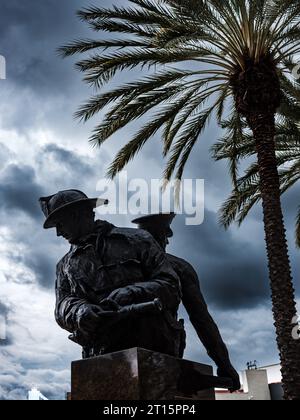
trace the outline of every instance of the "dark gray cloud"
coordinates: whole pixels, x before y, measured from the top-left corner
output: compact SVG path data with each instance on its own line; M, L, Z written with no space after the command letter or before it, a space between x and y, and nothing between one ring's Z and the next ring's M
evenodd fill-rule
M92 33L88 26L83 24L76 15L76 11L91 4L89 0L67 0L63 1L53 0L29 0L21 3L17 0L12 0L8 2L2 2L0 21L1 53L7 60L7 79L21 88L28 87L40 97L45 95L53 97L63 91L67 98L70 94L74 98L84 90L84 85L79 83L82 76L73 70L75 59L63 60L57 53L57 48L75 39L91 37ZM101 0L101 6L110 6L111 2L107 0ZM121 5L124 1L115 0ZM74 82L78 82L75 89Z
M30 248L30 252L25 257L23 261L27 268L31 270L35 275L38 282L40 286L53 289L55 282L56 261L55 256L49 254L46 249L40 251L34 250L34 254Z
M46 125L42 119L46 119L54 130L59 127L60 134L67 129L71 132L73 123L72 115L81 101L86 87L81 81L82 76L73 70L73 60L62 60L57 53L57 48L74 38L88 36L87 30L76 16L76 11L86 3L80 0L67 0L63 1L53 0L29 0L25 2L12 1L1 4L0 26L1 46L0 54L6 58L7 72L7 80L0 85L7 85L8 96L4 101L14 103L15 113L8 112L5 106L5 118L2 118L2 126L6 128L11 127L22 132L31 128L36 125ZM66 120L64 125L60 120L63 114ZM51 107L50 99L57 104ZM22 118L17 117L22 114Z
M7 315L8 309L8 308L4 303L0 301L0 315L5 316Z
M0 173L0 208L8 213L16 211L26 213L36 221L40 222L42 215L38 202L39 197L56 192L60 189L83 187L88 184L90 190L95 189L97 179L97 173L98 167L88 158L54 144L48 144L40 149L37 155L36 161L40 167L42 166L51 173L51 165L62 169L53 174L58 178L50 178L42 186L38 181L38 176L36 172L36 168L32 166L13 163L8 164ZM60 184L61 188L58 187L54 192L55 184ZM3 151L8 154L5 147L1 146Z
M91 178L95 173L95 168L89 163L85 162L83 158L77 154L71 151L59 146L55 144L48 144L41 150L41 154L43 157L47 156L51 157L60 165L64 166L64 169L68 171L73 175L77 174L79 178L85 177L87 179Z
M12 153L9 149L8 147L1 143L0 144L0 172L1 170L11 158L12 157Z
M183 218L179 216L174 225L174 237L171 241L171 246L170 250L191 262L199 274L203 290L209 303L220 309L231 309L252 308L269 298L268 274L267 270L263 244L259 249L247 242L235 240L230 232L226 232L217 225L216 214L206 210L204 223L200 226L185 227Z
M69 0L61 2L50 0L45 0L41 2L37 0L30 0L21 3L16 0L8 2L2 2L1 7L0 27L1 45L1 54L7 58L7 67L8 79L21 86L31 86L41 95L59 92L61 88L68 89L72 81L70 80L71 72L66 73L63 62L59 58L56 51L59 45L66 41L65 37L75 36L81 32L82 26L75 16L75 11L84 3L79 0Z
M0 339L0 345L2 348L13 344L13 338L9 328L9 314L11 310L10 306L0 300L0 321L1 325L0 326L1 330Z
M34 273L35 279L40 286L53 289L54 285L56 264L62 256L64 251L59 251L62 242L57 239L54 230L47 232L42 229L44 217L38 203L39 197L52 194L62 189L77 188L95 194L95 188L97 180L97 169L90 158L54 144L48 144L37 150L34 166L10 163L0 172L0 207L3 216L1 222L2 226L11 226L15 242L24 245L22 252L9 252L9 258L12 263L22 266L24 270ZM30 216L30 222L23 230L21 220L26 215ZM21 280L16 278L17 282L32 282L23 276ZM7 273L6 277L13 280L13 273ZM64 252L69 248L65 242ZM15 228L17 220L19 229Z
M11 164L1 173L0 180L0 207L6 210L8 215L12 212L17 211L21 211L26 213L33 218L40 218L40 212L37 204L37 200L42 194L42 187L37 183L34 169L30 166Z
M96 191L96 187L98 180L103 178L107 166L109 161L109 157L105 151L96 150L93 158L87 155L82 154L52 143L42 147L36 159L37 170L43 179L43 184L47 195L53 194L60 190L71 189L77 189L82 190L88 195L94 196Z
M26 396L28 391L25 386L22 386L22 385L18 383L18 379L17 377L15 378L10 378L10 382L9 382L5 384L2 383L0 387L0 400L21 400L25 399L24 396Z

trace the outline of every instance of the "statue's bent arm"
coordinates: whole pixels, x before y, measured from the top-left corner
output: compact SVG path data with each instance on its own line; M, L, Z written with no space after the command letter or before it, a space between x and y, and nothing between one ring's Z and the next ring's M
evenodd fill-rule
M189 315L190 320L196 331L208 354L217 365L219 367L230 364L229 355L227 348L222 338L219 330L215 322L210 314L206 303L201 291L199 278L194 269L191 266L190 269L185 271L185 277L186 281L182 283L183 293L183 303Z
M90 302L82 295L81 297L77 292L76 295L72 292L70 282L63 270L64 265L62 260L57 266L56 294L56 298L55 317L57 322L60 327L70 332L75 332L78 328L78 319L77 315L81 308L85 306L85 307L90 306ZM84 277L85 273L78 273L78 275Z
M177 308L181 300L181 295L180 280L166 257L165 253L160 248L150 236L148 236L145 244L145 236L143 239L143 246L139 247L137 242L137 249L141 250L139 257L144 272L145 282L142 282L131 285L116 290L108 297L111 299L116 300L118 304L125 305L151 301L156 298L160 299L165 309L171 309Z

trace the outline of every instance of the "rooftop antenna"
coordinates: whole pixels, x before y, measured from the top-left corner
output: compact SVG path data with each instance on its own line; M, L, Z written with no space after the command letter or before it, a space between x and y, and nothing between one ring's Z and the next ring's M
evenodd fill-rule
M255 359L254 361L247 362L247 370L258 370L258 363Z

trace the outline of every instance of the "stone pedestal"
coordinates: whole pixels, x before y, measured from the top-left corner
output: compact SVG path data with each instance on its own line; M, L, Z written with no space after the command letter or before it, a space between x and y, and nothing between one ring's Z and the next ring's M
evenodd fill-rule
M209 366L176 358L138 348L132 349L90 359L72 362L72 400L183 400L215 400L214 387L220 386L225 387L212 376L214 370Z

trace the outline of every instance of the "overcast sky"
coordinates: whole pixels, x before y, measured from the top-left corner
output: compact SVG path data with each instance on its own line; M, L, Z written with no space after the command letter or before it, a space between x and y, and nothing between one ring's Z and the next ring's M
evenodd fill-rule
M57 47L75 38L94 36L75 16L76 10L91 3L79 0L0 0L0 55L5 56L7 63L7 79L0 82L0 316L8 318L8 334L6 342L0 348L0 399L25 398L28 389L35 385L49 398L64 398L64 393L70 390L70 361L80 358L80 348L67 340L67 334L56 325L53 317L54 299L55 265L68 249L68 245L55 237L55 232L42 230L43 217L37 203L39 196L52 194L59 190L74 188L80 189L95 197L97 181L102 178L114 154L130 137L133 128L125 129L108 142L101 151L91 148L87 138L100 116L85 126L73 120L73 113L93 92L81 80L81 75L74 70L73 59L61 60L56 53ZM231 190L225 163L214 163L209 156L209 149L220 134L213 121L196 148L186 172L186 178L200 178L205 180L205 222L199 227L186 227L183 216L179 216L174 223L174 237L169 251L189 260L198 271L202 287L212 312L229 347L233 362L238 369L244 369L247 361L256 359L262 365L278 362L272 318L261 209L257 206L241 229L234 227L227 232L217 226L217 210ZM158 134L128 168L129 177L159 178L162 172L163 162L160 156L160 140ZM299 254L294 245L294 223L299 200L299 188L295 187L284 199L283 204L288 231L291 258L297 294L299 298ZM205 352L187 321L188 341L186 357L203 362L209 362ZM131 216L116 216L109 219L117 225L130 226ZM94 4L111 5L110 1L94 0ZM113 83L122 83L122 75ZM114 0L118 6L126 1Z

